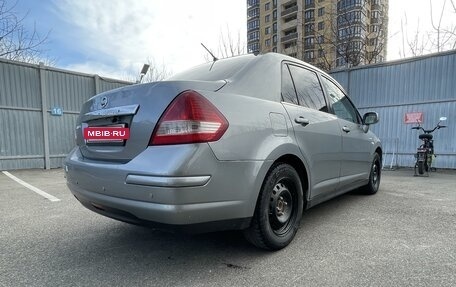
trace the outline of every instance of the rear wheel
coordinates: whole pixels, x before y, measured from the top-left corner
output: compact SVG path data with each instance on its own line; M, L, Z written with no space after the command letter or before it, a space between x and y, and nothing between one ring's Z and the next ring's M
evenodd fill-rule
M299 175L293 167L287 164L281 163L274 165L266 177L260 193L251 225L244 233L246 239L257 247L269 250L277 250L285 247L291 242L295 235L302 217L303 207L303 191Z
M432 162L432 154L428 153L430 154L427 154L425 164L425 171L428 172L430 171L430 169Z
M425 165L424 161L419 161L418 164L418 172L420 175L424 174L425 166Z
M374 159L371 166L370 174L369 179L369 183L360 189L365 194L371 195L377 193L377 192L379 188L381 177L381 165L380 158L379 154L375 153Z

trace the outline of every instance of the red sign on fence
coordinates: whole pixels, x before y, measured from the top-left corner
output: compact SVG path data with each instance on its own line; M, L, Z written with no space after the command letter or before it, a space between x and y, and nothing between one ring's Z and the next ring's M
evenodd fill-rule
M406 113L404 119L404 123L407 124L415 124L420 123L420 125L423 121L423 113L421 112L412 112L410 113Z

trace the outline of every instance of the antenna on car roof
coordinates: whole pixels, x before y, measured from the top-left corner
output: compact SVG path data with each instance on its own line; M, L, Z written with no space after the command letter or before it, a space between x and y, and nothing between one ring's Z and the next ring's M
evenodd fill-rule
M217 61L218 59L203 43L201 43L201 44L206 51L213 57L213 62Z

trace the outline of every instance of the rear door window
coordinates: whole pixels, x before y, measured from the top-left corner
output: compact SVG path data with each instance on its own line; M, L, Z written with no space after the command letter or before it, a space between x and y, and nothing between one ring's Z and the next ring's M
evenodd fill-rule
M298 105L298 101L294 85L288 67L289 66L285 64L283 65L282 66L282 88L281 86L282 101Z
M296 90L297 95L298 99L299 105L320 111L326 112L328 111L327 106L322 90L321 86L316 73L310 70L297 66L293 65L289 65L289 67Z

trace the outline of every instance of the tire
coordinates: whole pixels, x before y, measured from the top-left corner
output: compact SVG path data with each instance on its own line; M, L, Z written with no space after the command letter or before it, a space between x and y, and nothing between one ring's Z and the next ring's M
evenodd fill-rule
M369 179L369 183L361 188L361 192L364 194L371 195L376 194L378 190L380 185L381 175L381 166L380 157L378 153L375 153L373 161L371 166Z
M424 165L424 161L419 161L418 164L418 173L421 175L425 174L424 173L424 169L425 169Z
M279 163L272 166L265 179L258 198L253 218L250 227L244 231L244 235L247 240L254 245L260 248L268 250L278 250L287 246L293 239L299 227L303 211L303 191L300 177L294 168L287 164Z
M432 164L432 154L427 154L425 164L425 171L428 172L429 172L431 168L430 168Z

